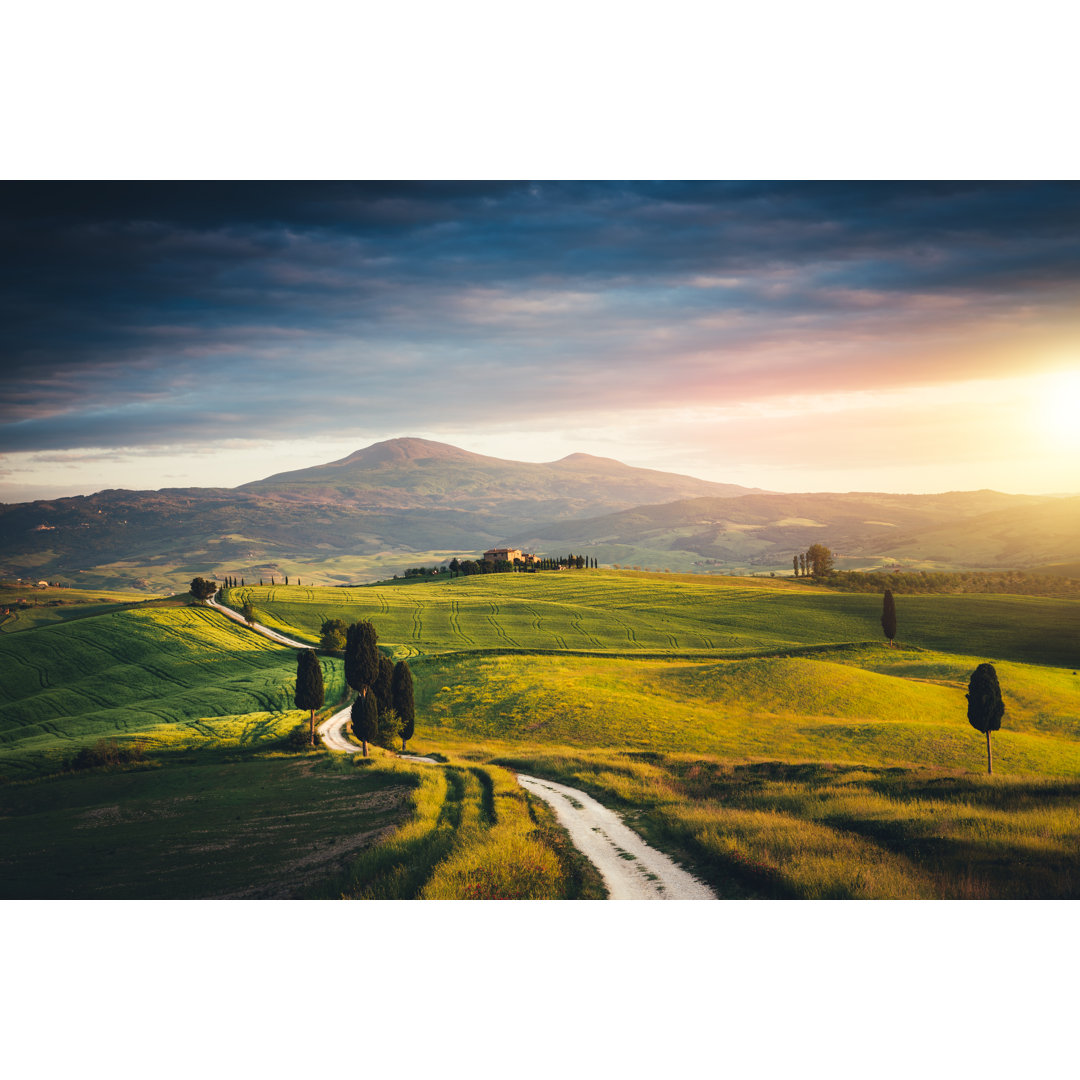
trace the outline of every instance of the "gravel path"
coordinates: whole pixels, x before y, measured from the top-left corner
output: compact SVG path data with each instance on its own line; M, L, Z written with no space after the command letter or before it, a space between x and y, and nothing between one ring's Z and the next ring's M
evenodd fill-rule
M362 748L350 742L345 732L346 727L350 721L351 705L343 708L319 724L316 729L325 746L329 749L350 753L362 752Z
M312 649L313 645L289 638L259 623L248 624L243 616L228 607L217 602L216 595L208 599L207 603L215 610L236 622L255 631L268 638L286 646L299 649Z
M665 854L650 846L618 818L616 814L583 792L552 781L519 774L517 778L522 787L548 803L576 846L599 870L612 900L623 899L672 900L679 899L717 899L711 889L678 866Z

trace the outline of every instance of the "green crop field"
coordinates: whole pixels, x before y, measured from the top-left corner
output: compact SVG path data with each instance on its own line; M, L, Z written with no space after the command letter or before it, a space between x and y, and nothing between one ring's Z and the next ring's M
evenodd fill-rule
M254 745L278 741L304 717L292 704L296 665L294 651L269 642L203 607L135 607L30 629L0 639L0 776L10 779L53 770L75 751L104 737L117 737L128 743L138 740L149 749L179 749L196 745ZM322 661L328 702L338 700L344 689L341 663L328 657Z
M48 587L42 589L20 586L0 586L0 611L8 608L8 615L0 614L0 634L10 634L42 625L82 618L131 606L149 600L145 593L119 592Z
M697 654L751 653L805 646L881 640L880 596L845 593L771 579L710 578L592 571L514 575L489 575L349 589L256 586L228 591L228 602L238 610L249 599L262 623L316 641L324 619L372 619L381 640L402 655L504 650L687 656ZM931 595L897 597L900 640L907 644L994 660L1008 660L1074 667L1080 664L1080 639L1062 629L1080 625L1080 603L1073 600L1001 595Z

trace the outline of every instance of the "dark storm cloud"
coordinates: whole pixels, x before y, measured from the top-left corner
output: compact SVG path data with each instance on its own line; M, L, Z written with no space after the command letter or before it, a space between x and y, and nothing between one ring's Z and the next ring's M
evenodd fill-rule
M1080 278L1080 186L1074 184L502 183L384 183L4 184L0 189L0 450L126 445L213 434L225 416L268 430L301 434L326 420L328 407L376 412L389 424L430 427L441 417L526 416L557 408L618 407L711 392L763 393L782 378L786 389L854 385L879 350L1033 316L1049 324L1075 318ZM910 377L941 378L940 364L931 358ZM584 370L591 375L589 396L574 391Z

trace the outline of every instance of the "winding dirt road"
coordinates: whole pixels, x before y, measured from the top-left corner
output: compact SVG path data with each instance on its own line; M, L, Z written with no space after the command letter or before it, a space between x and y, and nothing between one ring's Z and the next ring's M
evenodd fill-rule
M351 743L346 734L345 729L350 719L351 705L345 707L332 715L317 726L316 730L324 745L329 749L349 753L361 752L362 748Z
M311 649L315 647L310 644L292 639L258 623L248 624L244 617L230 608L218 602L215 595L207 600L208 605L218 612L248 628L253 630L270 639L287 646L298 649Z
M671 900L676 899L716 899L715 894L704 884L681 868L665 854L650 846L618 818L616 814L582 791L551 781L519 774L517 778L521 786L549 804L577 847L598 869L609 891L609 899ZM350 721L351 707L346 706L317 725L317 733L329 749L350 754L361 752L361 748L349 740L346 729ZM240 614L217 602L215 596L206 601L216 611L278 643L297 649L309 649L311 645L287 637L258 623L251 625ZM438 764L435 758L402 754L405 760Z
M598 868L609 891L609 899L671 900L717 899L711 889L681 868L667 855L650 846L619 819L615 813L583 792L552 781L519 774L517 778L522 787L548 803L576 846Z

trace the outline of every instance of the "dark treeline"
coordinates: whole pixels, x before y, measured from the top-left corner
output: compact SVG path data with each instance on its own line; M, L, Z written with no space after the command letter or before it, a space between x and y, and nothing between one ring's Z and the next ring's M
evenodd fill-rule
M890 573L854 571L833 571L824 581L830 587L844 591L881 593L885 590L902 594L925 593L1002 593L1065 598L1080 598L1080 580L1016 571L929 572L925 571L907 571Z
M537 558L528 562L519 559L490 561L453 558L449 563L434 566L409 568L404 571L402 577L406 579L420 578L468 576L480 574L521 572L526 573L562 569L576 569L597 568L597 560L591 557L571 554L566 556Z

